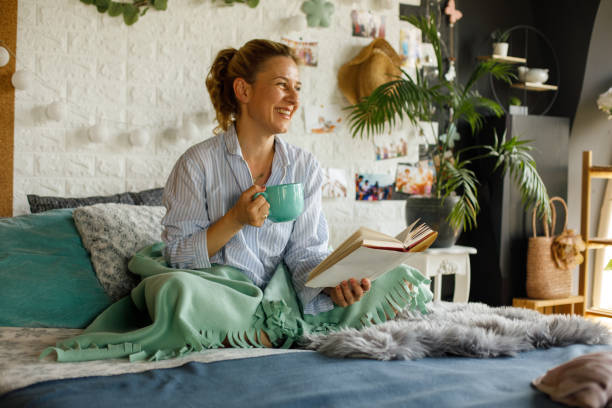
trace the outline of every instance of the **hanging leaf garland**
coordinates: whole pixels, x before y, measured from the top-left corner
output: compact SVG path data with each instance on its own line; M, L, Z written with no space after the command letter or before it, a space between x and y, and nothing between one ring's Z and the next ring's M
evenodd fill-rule
M126 25L131 25L138 21L139 17L145 15L148 10L152 7L156 10L167 10L167 0L132 0L132 3L118 2L110 0L80 0L82 3L96 6L98 12L103 13L108 12L109 16L114 17L122 15Z
M224 0L224 3L229 5L233 5L235 3L243 3L248 5L249 7L254 8L259 4L259 0ZM216 0L212 0L214 1Z

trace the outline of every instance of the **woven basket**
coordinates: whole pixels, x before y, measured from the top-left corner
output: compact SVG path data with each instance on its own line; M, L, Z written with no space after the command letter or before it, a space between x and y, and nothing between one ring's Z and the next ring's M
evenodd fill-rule
M565 220L563 231L567 229L567 206L564 200L560 197L552 197L549 202L552 213L552 220L550 234L546 220L543 221L545 236L537 236L536 225L536 209L534 208L532 219L533 237L529 237L527 255L527 276L526 289L528 298L541 299L553 299L571 296L572 274L571 268L563 269L558 267L553 258L552 247L556 218L555 207L554 203L557 202L561 203L565 211Z

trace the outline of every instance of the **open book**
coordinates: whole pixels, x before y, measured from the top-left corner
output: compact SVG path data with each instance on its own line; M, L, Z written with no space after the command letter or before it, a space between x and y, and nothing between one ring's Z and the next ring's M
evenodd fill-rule
M439 234L424 223L417 225L418 219L395 237L363 227L360 228L346 240L315 268L311 272L305 285L309 287L333 287L345 280L354 278L359 281L363 278L368 278L372 281L405 261L411 254L425 250L434 242Z

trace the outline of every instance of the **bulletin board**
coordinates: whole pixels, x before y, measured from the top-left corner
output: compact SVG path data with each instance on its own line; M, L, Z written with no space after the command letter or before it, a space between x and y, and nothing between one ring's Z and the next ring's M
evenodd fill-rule
M15 70L15 58L11 55L10 62L5 66L0 68L0 217L12 217L13 201L13 173L14 151L14 109L15 91L11 83L11 78ZM0 39L9 52L16 53L16 48L18 10L18 0L3 0L0 15Z

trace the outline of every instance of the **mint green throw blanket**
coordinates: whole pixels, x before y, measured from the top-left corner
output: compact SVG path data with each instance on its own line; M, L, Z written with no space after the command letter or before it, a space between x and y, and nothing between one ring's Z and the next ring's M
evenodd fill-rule
M57 361L68 362L127 357L132 361L166 359L205 349L223 347L224 341L233 347L262 347L260 335L263 330L275 346L288 348L305 333L324 333L346 327L357 329L384 321L395 316L396 312L407 307L425 312L425 304L432 299L429 283L416 269L401 265L374 281L371 289L361 300L348 307L336 307L330 311L313 315L305 315L292 286L290 276L285 266L281 264L264 290L256 286L237 268L219 265L200 270L174 269L167 266L162 254L163 244L159 243L139 251L129 262L129 270L142 277L141 283L127 296L112 305L96 318L81 335L61 342L43 351L41 358L53 352L57 354Z

